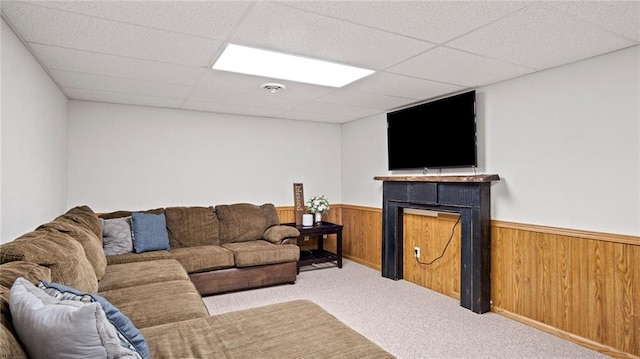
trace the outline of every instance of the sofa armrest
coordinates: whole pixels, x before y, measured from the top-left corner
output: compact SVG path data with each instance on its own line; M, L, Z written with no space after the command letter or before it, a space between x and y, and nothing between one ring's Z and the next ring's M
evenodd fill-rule
M289 239L299 237L300 233L295 227L284 225L277 225L270 227L265 231L263 235L263 239L275 244L284 244Z

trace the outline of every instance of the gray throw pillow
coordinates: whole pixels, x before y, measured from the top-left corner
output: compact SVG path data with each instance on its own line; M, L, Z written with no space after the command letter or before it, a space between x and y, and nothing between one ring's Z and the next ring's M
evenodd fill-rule
M103 230L103 247L105 255L113 255L125 253L130 253L134 251L131 230L131 216L111 219L101 219Z

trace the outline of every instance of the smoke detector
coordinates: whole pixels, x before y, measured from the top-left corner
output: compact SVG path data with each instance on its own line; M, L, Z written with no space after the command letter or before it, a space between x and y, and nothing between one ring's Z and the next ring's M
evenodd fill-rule
M261 85L261 88L271 93L276 93L286 89L286 86L284 84L276 83L265 83Z

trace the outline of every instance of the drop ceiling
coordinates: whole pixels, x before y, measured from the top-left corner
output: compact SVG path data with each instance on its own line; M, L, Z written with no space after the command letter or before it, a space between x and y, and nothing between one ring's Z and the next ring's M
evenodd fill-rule
M591 1L529 2L507 1L62 1L1 1L2 17L24 43L69 99L335 123L345 123L431 99L506 80L640 44L640 1ZM372 69L376 73L341 88L320 86L213 70L211 66L229 43L277 51ZM267 92L259 86L267 82L281 82L287 89L276 94Z

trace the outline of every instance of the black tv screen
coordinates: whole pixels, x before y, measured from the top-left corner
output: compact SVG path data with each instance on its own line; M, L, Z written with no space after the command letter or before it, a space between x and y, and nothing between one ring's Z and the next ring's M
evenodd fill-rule
M476 121L475 108L475 90L387 113L388 165L389 170L411 169L424 168L477 167Z

